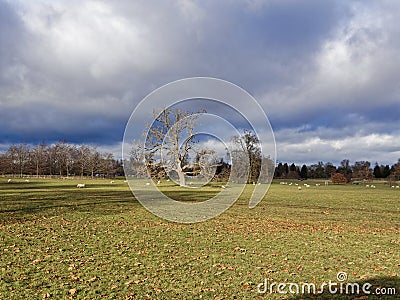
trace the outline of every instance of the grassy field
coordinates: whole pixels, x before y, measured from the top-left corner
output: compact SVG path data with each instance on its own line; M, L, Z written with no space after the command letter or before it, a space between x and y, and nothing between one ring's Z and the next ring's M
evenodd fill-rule
M378 287L396 288L397 294L383 297L339 294L332 296L326 290L318 299L395 299L400 297L400 190L376 183L376 189L367 188L363 185L325 186L316 187L314 182L308 182L312 187L299 190L294 186L273 183L266 198L254 209L247 209L250 185L233 207L218 217L206 222L188 225L168 222L152 215L134 199L126 183L119 179L111 185L110 180L30 180L29 184L16 178L9 184L6 178L0 178L0 299L229 299L297 299L318 298L307 294L300 295L272 293L258 294L257 285L267 279L269 283L313 283L318 287L326 281L338 282L336 274L344 271L348 277L347 282L373 285L372 292ZM172 194L179 199L179 188L165 187ZM76 189L76 183L86 183L86 189ZM207 188L209 193L218 192L219 186Z

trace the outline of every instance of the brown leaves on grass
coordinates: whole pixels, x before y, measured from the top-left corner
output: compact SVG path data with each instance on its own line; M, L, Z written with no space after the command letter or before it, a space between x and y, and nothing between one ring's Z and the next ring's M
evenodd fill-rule
M69 294L73 295L76 294L77 290L78 289L74 288L69 290Z

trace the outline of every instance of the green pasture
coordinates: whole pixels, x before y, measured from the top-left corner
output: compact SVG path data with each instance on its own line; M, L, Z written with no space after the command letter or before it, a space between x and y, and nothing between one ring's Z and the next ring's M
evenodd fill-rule
M76 179L16 179L0 178L0 299L309 299L395 299L400 297L400 190L378 182L374 183L375 189L360 185L344 185L314 186L319 181L308 181L309 189L301 181L285 185L274 182L264 200L254 209L248 209L248 201L253 186L249 185L234 206L220 216L206 222L194 224L182 224L165 221L151 214L135 200L124 180ZM257 293L257 285L267 279L269 283L313 283L319 288L323 282L338 282L337 272L346 272L348 282L362 284L371 283L373 287L391 293L395 287L397 295L376 296L363 294L347 296L339 289L335 297L326 291L321 295L296 294ZM213 195L221 190L220 183L195 191L191 200L204 200L205 195ZM160 188L178 200L188 192L167 182L161 182ZM77 183L85 183L86 187L78 190ZM295 183L303 186L300 191Z

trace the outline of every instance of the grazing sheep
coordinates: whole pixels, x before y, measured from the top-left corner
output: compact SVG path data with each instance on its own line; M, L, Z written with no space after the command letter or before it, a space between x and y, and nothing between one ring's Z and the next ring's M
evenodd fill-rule
M260 181L258 184L259 185L261 185Z
M321 185L319 184L318 182L316 185L317 187Z
M305 186L308 188L311 186L307 184Z
M9 183L13 180L10 179L9 178L7 182Z
M110 184L112 184L116 181L110 181Z
M85 188L85 184L77 184L77 188Z
M298 183L295 183L296 186L298 186Z
M395 188L395 186L391 186L391 188Z
M375 185L371 185L370 187L375 189L377 187Z
M226 188L223 184L221 187L222 189L226 189Z
M400 186L396 186L396 189L399 189L400 187Z
M301 190L302 189L299 185L298 188L298 190Z
M26 179L25 182L28 183L30 182L29 179Z
M365 186L368 188L371 186L367 185Z
M161 182L159 179L157 182L157 184L158 186Z
M148 182L147 181L146 186L149 186L151 184Z
M289 183L289 186L293 185L291 184L293 183Z

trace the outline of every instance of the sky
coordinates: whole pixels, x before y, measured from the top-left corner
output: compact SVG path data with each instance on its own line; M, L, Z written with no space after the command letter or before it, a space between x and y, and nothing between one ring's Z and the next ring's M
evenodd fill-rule
M400 1L241 0L205 1L178 0L174 1L96 1L58 0L14 1L0 0L0 151L15 143L35 144L45 140L49 144L59 140L80 144L97 145L100 150L113 152L119 158L125 126L136 105L153 90L172 81L197 76L214 77L229 81L248 91L260 104L268 117L275 134L278 161L301 163L332 162L336 164L345 159L394 164L400 157L400 25Z

